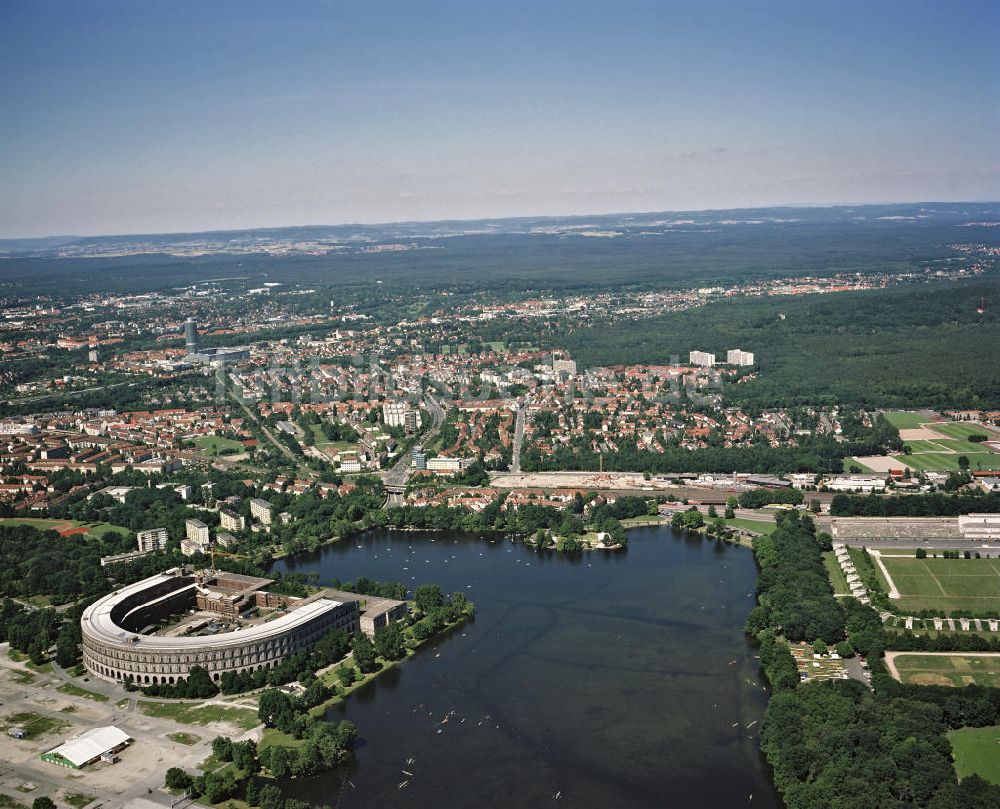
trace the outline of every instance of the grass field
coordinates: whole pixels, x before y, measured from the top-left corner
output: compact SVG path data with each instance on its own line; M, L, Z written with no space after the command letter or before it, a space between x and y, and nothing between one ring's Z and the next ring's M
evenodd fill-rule
M990 687L1000 687L1000 657L978 656L971 654L960 654L941 656L910 653L895 657L895 665L904 683L920 685L938 685L962 687L973 684Z
M882 560L901 596L894 601L902 613L915 613L927 608L942 611L965 610L978 614L1000 610L1000 559L953 559L883 556Z
M918 412L910 411L890 411L883 414L891 424L898 429L916 429L929 420L926 415Z
M242 452L245 448L241 442L234 439L221 436L202 436L192 439L192 442L201 450L202 454L212 457L224 454L236 454Z
M90 536L99 537L110 531L114 531L128 535L133 534L129 529L104 522L83 522L72 520L61 520L30 518L0 518L0 525L29 525L40 530L54 529L64 533L77 529L86 529L85 531L77 530L72 533L84 533Z
M833 552L829 551L822 553L824 566L826 567L829 579L835 595L846 595L850 593L847 583L845 575L839 565Z
M100 702L107 702L109 696L84 689L70 683L64 683L56 689L59 692Z
M733 518L731 519L723 519L723 523L728 527L739 528L759 534L769 534L775 530L776 526L774 522L763 520L755 520L744 518Z
M946 472L959 470L960 466L958 462L959 454L933 453L924 453L900 457L908 466L924 471ZM967 457L972 471L992 469L1000 466L1000 455L986 452L978 453L965 452L961 454Z
M975 774L994 784L1000 784L1000 726L977 728L964 728L949 732L948 737L951 744L956 771L959 779Z
M205 725L215 722L228 722L248 730L260 725L256 712L245 708L229 707L217 704L159 703L139 700L138 705L142 713L159 718L168 718L183 724Z
M1000 434L994 429L982 426L982 425L959 422L950 422L948 423L937 423L933 425L933 429L937 432L961 441L967 445L973 443L966 440L969 435L980 434L986 434L992 439L1000 439Z
M167 734L167 738L178 743L190 746L195 744L201 740L201 736L181 731Z

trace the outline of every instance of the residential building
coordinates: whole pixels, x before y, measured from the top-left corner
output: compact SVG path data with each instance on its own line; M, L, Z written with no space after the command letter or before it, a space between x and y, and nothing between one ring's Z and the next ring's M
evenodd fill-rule
M754 364L755 359L753 353L736 348L727 351L727 364L731 365L746 366L750 366Z
M139 552L153 552L165 549L169 538L168 533L166 528L155 528L151 529L138 531L136 535Z
M259 498L250 499L250 509L252 518L266 525L272 525L272 507L270 502Z
M187 519L185 523L186 539L204 548L208 547L210 543L210 534L209 527L199 519Z
M220 517L220 523L221 527L229 531L245 531L246 523L245 519L242 515L227 509L220 509L219 513Z
M689 355L689 360L690 364L699 367L713 367L716 363L716 358L714 353L699 351L692 351Z

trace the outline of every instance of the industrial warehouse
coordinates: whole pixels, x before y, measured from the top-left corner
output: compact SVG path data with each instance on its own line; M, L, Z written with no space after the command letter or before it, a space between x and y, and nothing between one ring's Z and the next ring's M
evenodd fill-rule
M224 674L272 668L291 655L309 648L329 631L339 629L349 633L364 630L371 632L380 624L403 617L407 610L405 602L373 598L362 613L359 596L337 591L322 591L303 599L267 591L273 580L211 570L192 572L176 568L122 588L92 604L81 617L83 662L90 673L113 682L130 679L139 684L172 684L188 675L192 666L201 666L217 682Z

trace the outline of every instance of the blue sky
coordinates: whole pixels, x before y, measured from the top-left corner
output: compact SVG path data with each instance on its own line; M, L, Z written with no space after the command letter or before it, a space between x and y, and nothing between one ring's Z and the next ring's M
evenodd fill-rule
M363 1L355 2L287 2L151 0L60 2L5 0L0 4L0 236L156 232L302 224L759 206L770 204L1000 199L1000 67L1000 3L953 0L658 2Z

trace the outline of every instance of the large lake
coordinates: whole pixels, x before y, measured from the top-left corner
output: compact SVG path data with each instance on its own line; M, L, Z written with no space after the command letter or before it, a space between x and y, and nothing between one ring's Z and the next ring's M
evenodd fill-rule
M753 601L756 570L748 549L682 536L666 526L632 531L626 552L592 552L573 559L510 542L456 533L379 532L275 564L281 572L319 571L321 582L364 576L408 584L439 583L448 592L463 590L478 606L475 620L435 641L327 714L330 719L350 718L360 730L355 762L349 770L287 785L289 793L313 803L341 807L520 807L553 806L635 809L639 807L780 807L758 748L760 722L767 699L758 662L741 629Z

